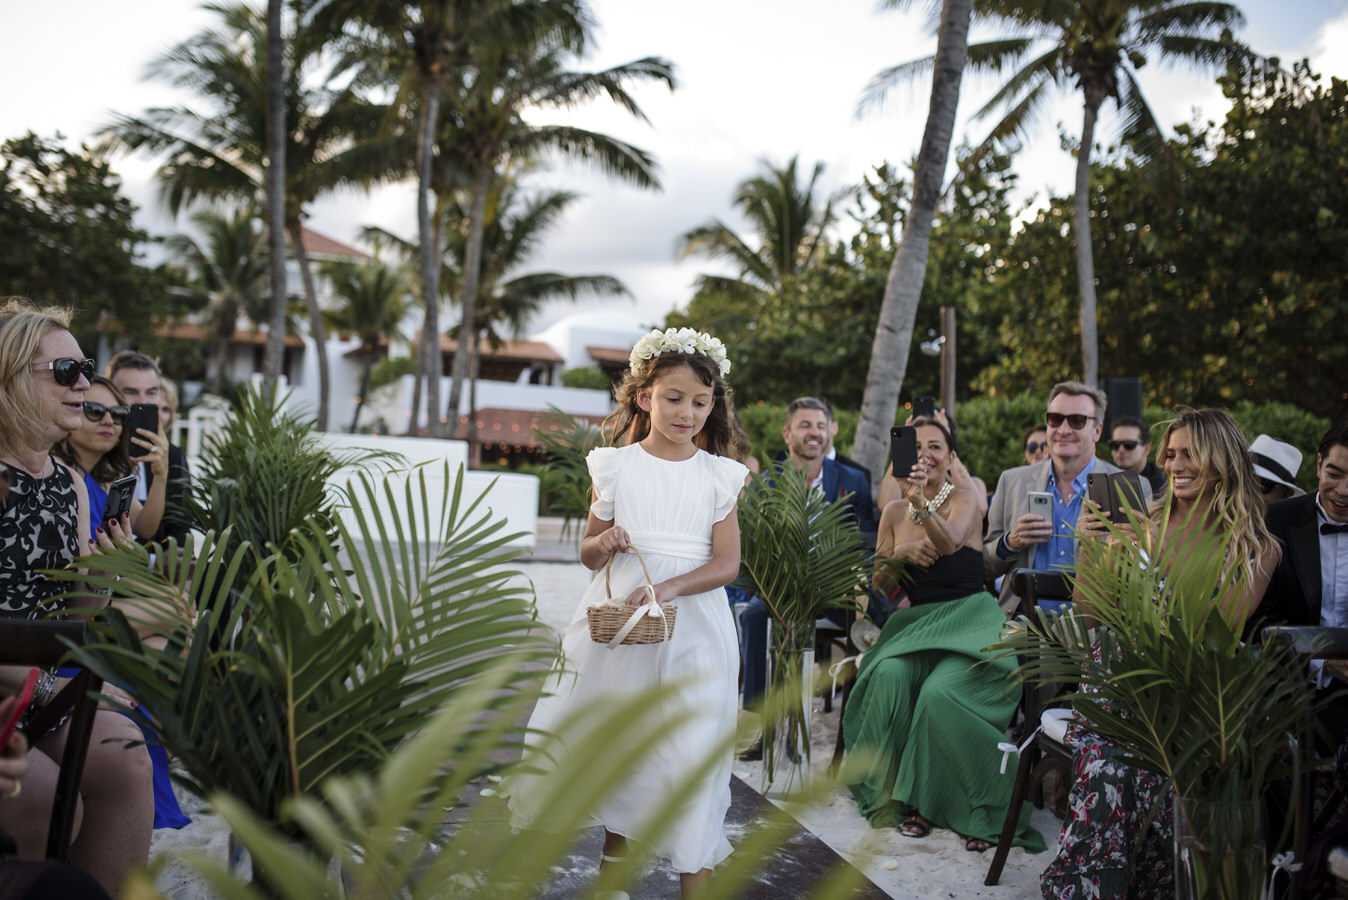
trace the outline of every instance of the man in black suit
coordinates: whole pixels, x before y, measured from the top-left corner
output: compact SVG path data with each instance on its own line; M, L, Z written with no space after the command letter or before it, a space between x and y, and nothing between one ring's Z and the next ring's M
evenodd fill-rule
M126 350L115 354L107 369L107 376L122 393L129 404L144 403L158 405L161 391L161 373L154 360L136 351ZM185 499L190 488L190 473L185 454L181 448L169 444L169 482L166 490L164 512L159 529L148 542L157 544L172 537L181 546L189 530ZM153 471L141 462L136 497L143 501L153 478Z
M1258 612L1268 621L1297 625L1348 626L1348 420L1333 424L1320 443L1317 455L1317 492L1275 502L1269 507L1267 520L1270 531L1283 544L1283 554ZM1343 687L1334 681L1348 683L1348 661L1329 660L1316 672L1317 684L1323 691ZM1330 727L1336 740L1348 739L1348 701L1341 700L1322 720Z

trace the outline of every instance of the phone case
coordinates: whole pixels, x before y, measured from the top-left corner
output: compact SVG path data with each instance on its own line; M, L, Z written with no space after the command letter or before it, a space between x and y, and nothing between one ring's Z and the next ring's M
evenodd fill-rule
M910 426L897 426L891 429L891 452L893 460L893 471L896 478L902 478L906 477L918 460L918 451L916 439L916 429Z
M158 433L159 429L159 407L155 404L146 404L142 403L132 405L127 419L123 428L123 438L126 443L128 457L137 458L149 453L146 449L131 441L131 437L139 435L137 430L141 428Z
M31 668L26 676L24 684L17 695L17 699L4 724L3 728L0 732L0 748L4 747L30 705L32 700L40 671L36 668Z

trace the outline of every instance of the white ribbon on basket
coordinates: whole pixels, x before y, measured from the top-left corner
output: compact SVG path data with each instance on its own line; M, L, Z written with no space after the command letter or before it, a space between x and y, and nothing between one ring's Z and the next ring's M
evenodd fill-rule
M610 649L616 649L640 622L643 617L662 618L665 632L665 643L670 639L670 629L668 620L664 615L663 609L657 601L655 589L651 584L646 584L643 588L649 599L637 608L606 646ZM610 601L610 605L620 606L624 604Z

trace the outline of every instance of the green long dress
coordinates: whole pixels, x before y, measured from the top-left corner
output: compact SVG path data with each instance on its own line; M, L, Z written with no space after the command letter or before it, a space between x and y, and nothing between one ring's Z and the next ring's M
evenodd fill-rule
M1012 658L993 660L981 650L997 641L1007 620L993 596L981 591L961 598L900 609L889 617L875 646L864 654L843 718L844 743L850 757L869 762L849 786L861 810L874 828L894 827L913 809L936 825L966 836L997 842L1013 786L1015 759L1001 772L1002 753L997 747L1016 709L1020 693ZM1030 804L1025 803L1014 843L1036 853L1047 849L1043 837L1029 825Z

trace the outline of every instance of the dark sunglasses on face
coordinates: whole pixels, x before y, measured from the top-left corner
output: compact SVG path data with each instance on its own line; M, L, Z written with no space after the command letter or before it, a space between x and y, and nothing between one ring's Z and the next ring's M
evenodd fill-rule
M1064 415L1060 413L1048 412L1046 415L1047 425L1052 428L1059 428L1066 421L1073 430L1080 430L1084 428L1088 421L1093 421L1095 417L1082 414L1076 414Z
M114 425L122 425L129 414L129 407L124 405L117 405L109 406L98 402L86 401L83 404L83 412L86 419L93 423L99 423L106 414L110 414Z
M1132 440L1113 440L1107 443L1111 451L1116 451L1121 448L1130 452L1134 450L1140 445L1140 441Z
M1030 442L1025 445L1025 452L1031 454L1037 453L1042 449L1047 449L1048 446L1047 442L1040 443L1038 442Z
M75 385L82 374L87 382L92 380L97 371L97 363L92 359L77 360L72 358L63 357L55 359L48 363L32 363L32 367L38 369L49 369L52 373L53 379L58 385L68 387Z
M1278 485L1267 479L1259 478L1257 479L1259 491L1262 494L1267 494L1273 491Z

